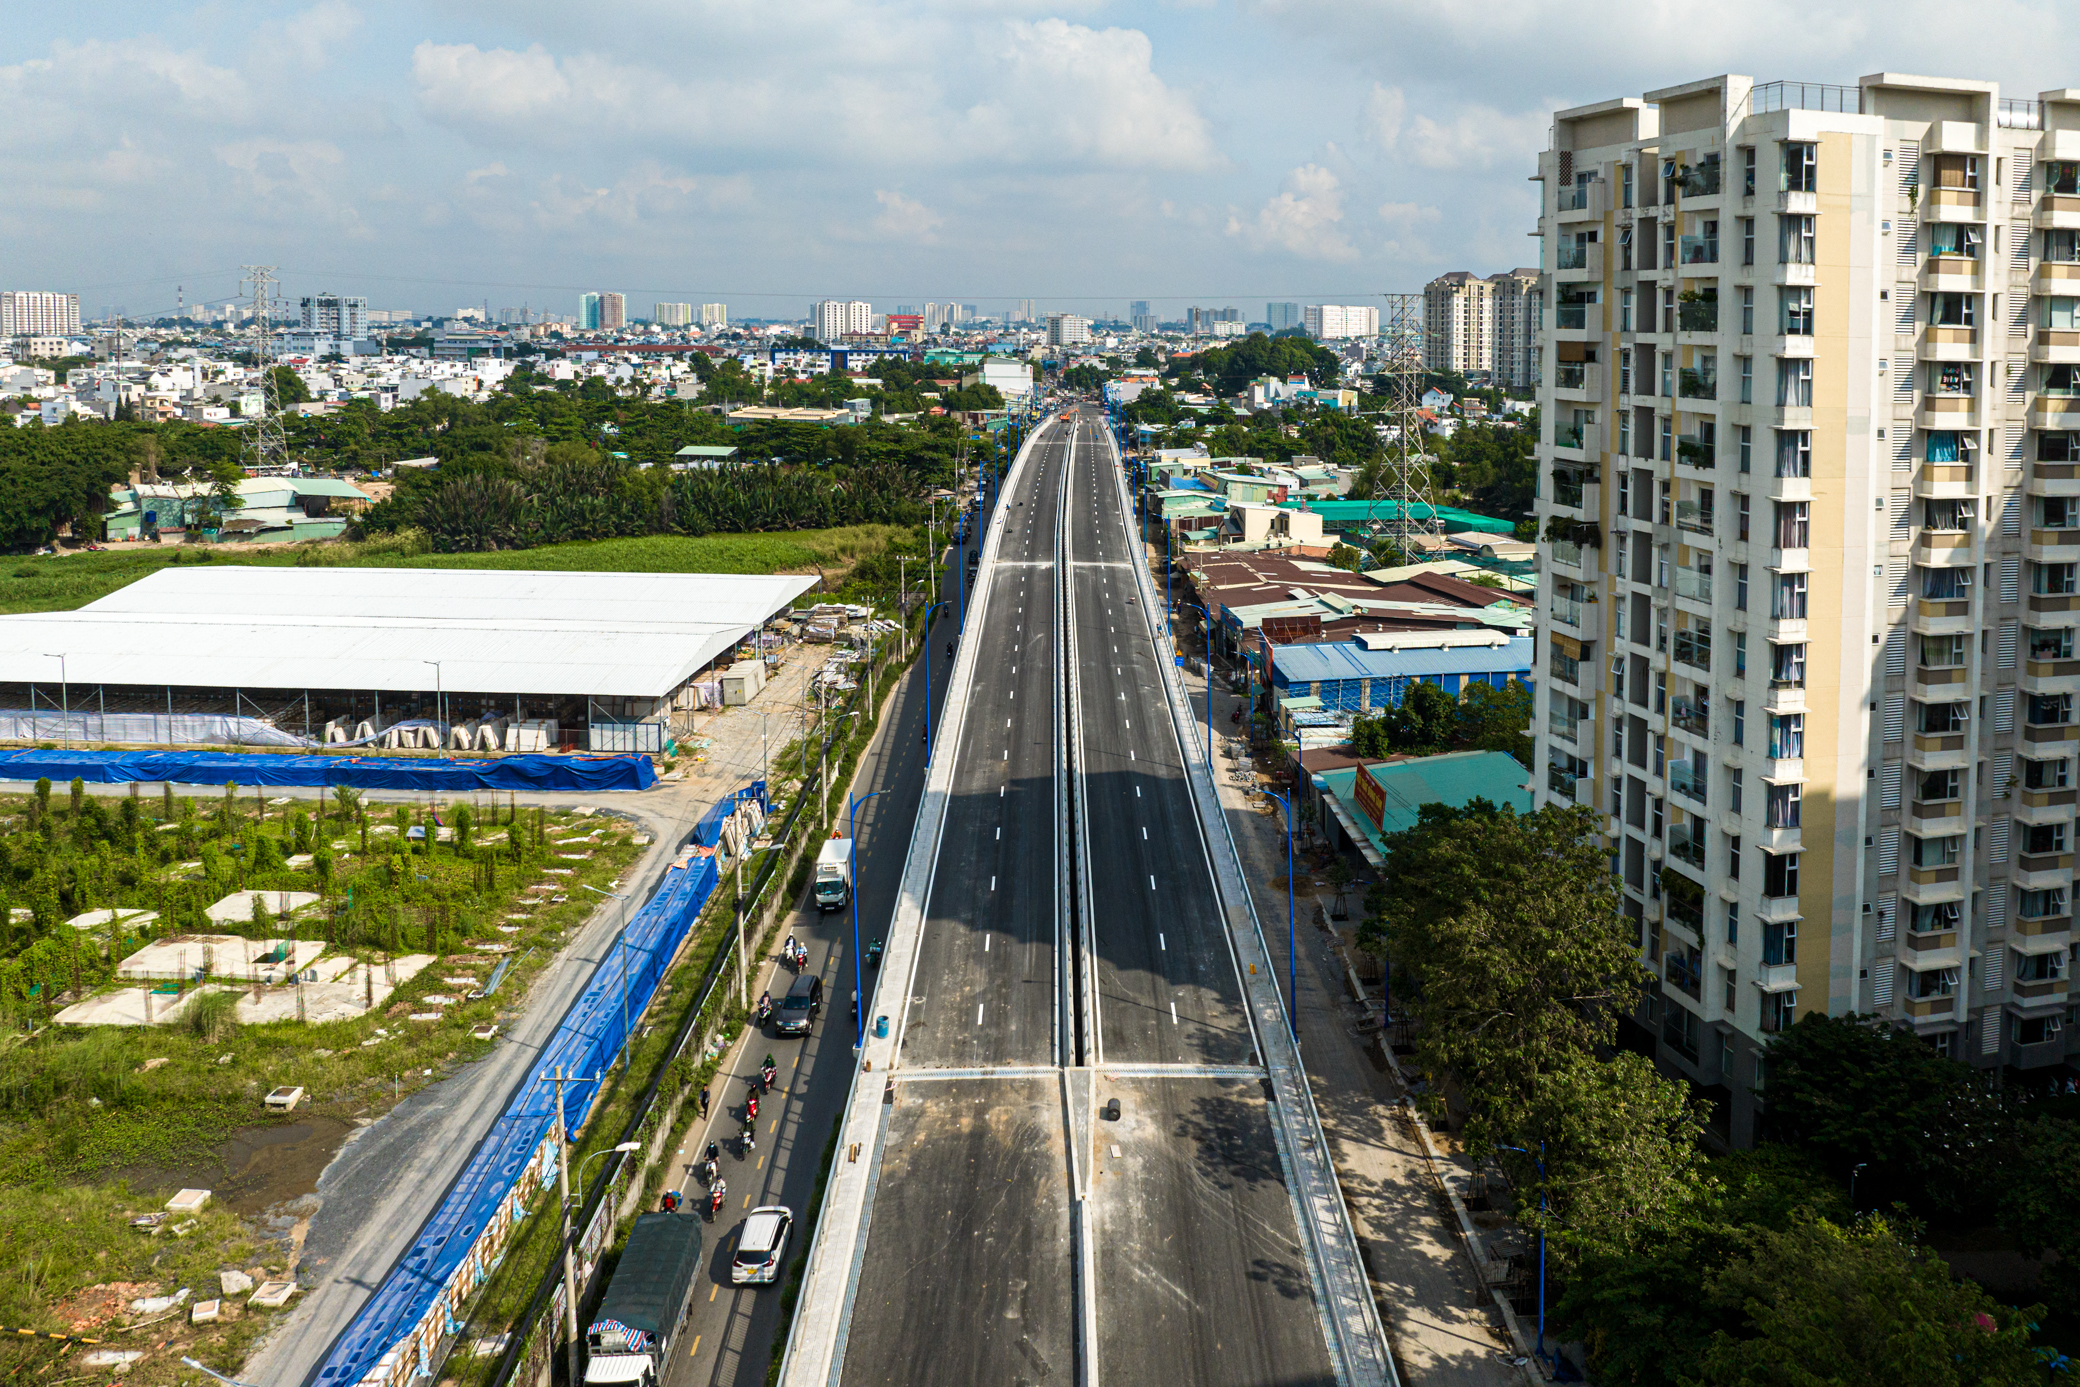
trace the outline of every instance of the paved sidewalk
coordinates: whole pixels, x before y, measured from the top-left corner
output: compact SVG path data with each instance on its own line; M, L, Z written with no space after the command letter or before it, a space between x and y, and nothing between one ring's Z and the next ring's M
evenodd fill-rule
M1329 932L1314 924L1317 885L1300 863L1296 897L1301 1050L1352 1221L1359 1236L1402 1380L1410 1387L1519 1387L1539 1380L1528 1368L1508 1362L1516 1354L1490 1291L1480 1282L1461 1238L1454 1213L1431 1168L1401 1088L1372 1041L1357 1034L1361 1005L1352 999ZM1220 790L1275 962L1287 967L1288 941L1283 814L1267 814L1224 773ZM1217 686L1214 698L1216 725L1230 730L1229 714L1244 702ZM1185 681L1203 711L1205 681L1188 666Z

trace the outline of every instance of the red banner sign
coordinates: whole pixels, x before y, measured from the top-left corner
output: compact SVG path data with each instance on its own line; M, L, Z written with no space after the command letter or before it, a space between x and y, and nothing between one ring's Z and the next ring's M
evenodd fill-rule
M1356 803L1377 828L1383 829L1383 816L1385 808L1384 789L1366 767L1356 767L1353 785L1353 797Z

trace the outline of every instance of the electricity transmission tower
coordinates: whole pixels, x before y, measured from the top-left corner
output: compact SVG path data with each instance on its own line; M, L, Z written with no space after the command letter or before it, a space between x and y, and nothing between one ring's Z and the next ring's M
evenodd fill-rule
M277 299L274 291L279 282L272 265L246 265L240 287L251 293L256 365L260 373L261 413L248 430L246 452L249 466L257 475L286 468L288 461L286 439L280 416L280 392L273 376L272 337L272 318Z
M1400 551L1402 564L1419 561L1424 551L1421 541L1441 535L1442 527L1435 508L1435 497L1419 414L1425 376L1423 295L1419 293L1389 293L1382 322L1383 364L1380 382L1389 403L1385 412L1394 430L1381 476L1383 498L1391 503L1378 530Z

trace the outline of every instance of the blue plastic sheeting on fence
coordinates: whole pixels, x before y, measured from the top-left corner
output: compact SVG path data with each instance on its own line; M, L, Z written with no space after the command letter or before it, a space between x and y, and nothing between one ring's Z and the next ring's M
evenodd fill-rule
M650 758L639 755L521 755L498 758L406 758L217 752L106 752L59 750L0 752L0 780L77 779L93 783L167 782L221 785L329 786L436 791L515 790L592 792L648 789L657 779Z
M674 954L720 879L714 858L698 858L688 868L670 868L656 892L626 928L626 953L617 948L608 954L543 1051L538 1066L491 1129L419 1237L332 1348L315 1381L333 1387L356 1383L421 1322L554 1125L555 1085L548 1076L558 1068L579 1080L564 1086L565 1122L572 1131L582 1124L597 1094L599 1078L618 1056L623 1032L624 964L626 968L626 1016L640 1018Z
M766 789L766 781L754 781L743 789L723 799L706 811L695 827L692 839L701 846L714 847L720 842L722 822L745 801L763 801Z

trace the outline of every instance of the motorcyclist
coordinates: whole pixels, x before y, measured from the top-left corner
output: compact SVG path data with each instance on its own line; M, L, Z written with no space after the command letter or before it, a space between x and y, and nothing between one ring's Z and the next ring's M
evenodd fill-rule
M783 958L790 967L796 966L797 948L795 937L790 934L786 939L783 949Z
M755 1148L755 1131L756 1125L755 1116L747 1114L744 1123L742 1137L742 1145L744 1154L748 1156Z
M712 1187L709 1212L711 1216L717 1214L722 1206L727 1194L726 1180L718 1178Z
M719 1144L712 1139L706 1148L704 1164L704 1182L713 1187L719 1173Z
M762 992L757 1011L757 1020L762 1024L769 1019L772 1011L772 1003L769 991Z
M745 1106L747 1122L755 1122L758 1110L758 1098L755 1091L747 1097Z
M773 1056L769 1053L765 1058L761 1072L761 1076L765 1091L770 1093L776 1077L777 1069Z

